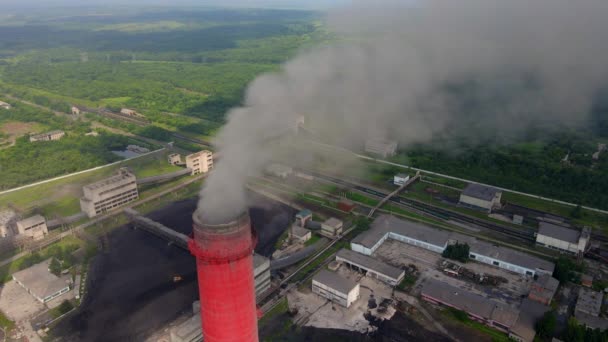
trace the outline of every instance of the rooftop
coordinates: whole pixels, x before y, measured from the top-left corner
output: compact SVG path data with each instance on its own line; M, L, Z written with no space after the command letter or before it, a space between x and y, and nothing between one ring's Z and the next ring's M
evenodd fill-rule
M26 227L30 227L37 224L45 222L45 218L43 216L39 215L35 215L28 218L21 220L17 222L18 224Z
M200 156L205 155L212 154L212 152L207 150L203 150L203 151L198 152L187 155L186 158L189 159L200 157Z
M343 223L342 221L336 218L332 217L323 222L324 225L330 226L336 228L342 225Z
M54 294L68 286L69 284L70 275L65 275L58 277L51 273L48 269L51 259L49 259L41 263L37 264L13 274L13 278L17 280L31 292L35 296L42 299Z
M352 242L362 245L368 248L372 247L387 234L391 232L397 234L406 236L441 247L445 246L450 236L449 232L444 231L409 221L401 220L393 216L387 215L381 215L373 221L369 230L357 236Z
M304 209L302 210L296 214L296 217L306 217L312 215L312 213L311 211L307 209Z
M540 269L552 273L555 267L553 263L535 256L512 249L491 244L480 240L470 243L470 250L471 252L486 256L518 266L523 266L530 269Z
M397 178L405 178L409 177L409 175L405 173L399 173L394 176Z
M339 292L347 294L355 288L359 284L349 279L347 279L333 272L327 270L323 269L313 277L313 282L317 282L322 284Z
M514 325L519 315L519 311L507 305L487 298L431 278L426 280L422 288L421 293L425 296L453 306L470 314L489 320L495 321L508 327Z
M462 194L467 196L476 198L488 201L492 200L500 191L497 189L479 184L473 183L469 183L462 192Z
M578 294L578 298L575 309L575 314L580 311L589 314L593 316L598 316L601 310L601 306L603 301L603 294L600 292L585 288L581 287Z
M522 302L520 309L520 314L518 319L513 327L512 326L510 331L521 337L526 341L532 341L536 334L535 327L536 323L545 313L551 309L550 307L533 301L526 298Z
M532 284L530 292L530 296L536 298L540 298L548 302L553 298L556 292L559 285L559 281L551 276L546 274L539 276L537 280Z
M112 176L102 180L86 185L84 187L90 190L94 190L96 189L105 187L111 184L112 184L128 179L136 177L130 172L124 169L121 169L118 173Z
M404 271L398 268L392 266L368 256L358 253L352 251L347 249L341 249L336 256L337 257L347 260L350 262L357 264L369 269L373 270L378 273L382 274L393 279L399 279L404 272Z
M310 234L310 230L303 228L297 225L293 225L291 231L292 235L298 238L302 238L306 236L309 232Z
M571 229L551 223L540 221L539 226L538 234L554 238L562 241L566 241L572 243L578 243L580 235L580 232L577 230Z

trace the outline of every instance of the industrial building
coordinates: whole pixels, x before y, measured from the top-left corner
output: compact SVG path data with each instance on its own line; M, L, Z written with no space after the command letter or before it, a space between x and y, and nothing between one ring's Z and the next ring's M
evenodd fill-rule
M19 217L13 210L7 209L0 211L0 237L6 237L10 236L14 234L15 224Z
M289 232L289 238L293 241L303 243L311 239L312 235L311 231L305 228L303 228L296 224L293 224Z
M409 181L410 177L408 174L402 173L398 173L400 174L396 174L393 178L393 184L399 186L401 186L405 184Z
M307 221L312 220L312 213L310 210L304 209L297 213L295 217L296 221L296 225L297 224L301 227L305 227Z
M54 130L49 132L32 135L29 138L30 142L45 141L52 141L59 140L63 137L65 136L65 132L61 130Z
M199 152L188 155L185 157L186 163L186 167L190 169L193 175L201 174L209 172L213 167L213 152L206 150L204 150Z
M351 250L366 255L370 255L379 248L384 241L389 238L438 253L442 253L447 246L456 242L467 243L470 247L470 258L480 262L488 264L524 275L533 276L539 274L552 274L555 266L553 263L531 255L511 249L495 245L461 234L445 231L409 221L402 220L390 215L380 215L371 225L369 230L359 235L351 241Z
M471 319L508 333L518 320L520 311L505 304L462 289L431 278L426 280L421 290L421 295L423 299L431 303L438 304L466 312Z
M253 258L254 276L254 282L256 298L269 289L271 285L270 260L267 258L258 254L254 254Z
M558 280L549 275L541 275L532 283L529 295L528 296L529 299L540 303L546 305L550 304L554 296L557 291L559 284Z
M360 285L353 281L345 278L333 272L323 269L313 277L312 284L312 292L347 308L360 297Z
M0 108L2 108L6 110L7 110L11 109L11 105L5 102L1 101L0 102Z
M83 186L83 196L80 200L81 210L90 218L114 209L132 201L137 200L138 196L137 182L135 175L125 168L121 168L115 175L100 181L87 185Z
M280 178L285 179L293 173L293 168L291 167L280 164L274 164L270 165L266 167L266 173L273 176Z
M467 185L460 195L459 204L477 209L482 209L491 212L493 208L500 208L502 192L497 189L479 184L473 183Z
M31 237L36 240L42 239L48 233L48 229L45 218L40 215L36 215L16 222L18 234L26 236Z
M12 278L28 292L39 301L44 303L62 295L66 293L70 290L71 280L71 275L69 274L58 277L50 272L49 267L51 259L49 259L41 263L37 264L13 274Z
M603 302L603 292L595 291L591 289L580 287L579 289L577 302L575 308L575 316L578 316L580 313L598 317L601 311L601 307Z
M321 234L331 238L335 237L341 234L343 229L343 223L341 220L332 217L328 219L321 224L321 228L320 232Z
M367 276L379 280L392 286L398 285L405 278L405 271L382 262L368 256L345 249L341 249L336 256L336 261L341 262L347 265L351 268L363 273Z
M365 145L365 152L378 155L384 158L390 157L396 155L398 145L396 141L376 138L366 140Z
M542 246L574 254L584 253L590 241L590 229L586 227L581 231L546 222L542 221L539 224L539 229L536 238L536 243Z
M536 335L535 325L551 307L539 303L526 298L522 302L519 309L520 313L516 323L509 329L509 338L519 342L533 342Z
M182 163L181 155L177 153L173 153L168 155L168 163L172 165L177 165Z

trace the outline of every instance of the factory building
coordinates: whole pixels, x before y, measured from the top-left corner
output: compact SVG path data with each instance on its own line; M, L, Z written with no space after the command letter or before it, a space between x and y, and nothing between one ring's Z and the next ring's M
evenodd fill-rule
M172 165L177 165L182 163L181 156L181 155L177 153L173 153L168 155L168 163Z
M347 308L360 297L360 285L353 281L345 278L333 272L323 269L313 277L312 284L312 292L339 304Z
M12 210L9 209L5 210L0 210L0 237L6 237L10 236L14 234L15 224L18 219L18 215Z
M509 329L509 339L520 342L532 342L535 340L536 332L535 325L551 307L539 303L526 298L522 302L519 309L520 313L516 323Z
M536 244L543 246L574 254L584 253L590 241L590 228L583 228L581 231L542 221L539 224L539 229L536 238Z
M299 225L293 224L289 232L289 238L293 241L301 243L305 243L307 241L311 239L312 235L311 231L305 228L300 227Z
M393 179L393 184L399 186L401 186L405 184L409 181L410 177L408 174L402 173L398 173L400 174L396 174Z
M579 287L578 297L574 311L574 315L579 322L586 325L592 329L599 329L603 330L608 329L608 320L604 318L600 317L604 296L602 292L595 291L591 289Z
M441 254L448 245L456 242L467 243L470 247L470 258L480 262L488 264L524 275L532 276L543 274L552 274L555 266L554 264L543 259L521 252L507 248L498 246L464 235L445 231L409 221L401 220L391 215L380 215L371 225L370 229L357 236L351 243L352 250L365 255L371 255L385 240L389 238Z
M396 155L398 145L396 141L382 139L376 138L366 140L365 145L365 152L378 155L384 158L390 157Z
M54 130L49 132L32 135L29 137L30 142L45 141L51 141L60 140L64 135L65 137L65 132L61 130Z
M404 279L405 275L404 270L392 266L365 255L360 254L347 249L341 249L336 256L336 261L341 262L347 265L351 268L363 273L367 276L379 280L392 286L396 286Z
M127 203L137 200L138 194L136 179L135 175L125 168L121 168L115 175L100 181L84 186L83 191L84 195L80 200L81 209L90 218L119 207Z
M29 293L39 301L43 303L47 302L66 293L70 290L71 279L71 275L69 274L58 277L53 274L49 271L49 267L51 259L49 259L41 263L37 264L13 274L12 278Z
M280 164L272 164L267 167L266 168L266 173L273 176L280 178L285 179L290 176L293 172L293 168L291 167Z
M190 174L195 175L209 172L213 167L213 152L206 150L185 156L186 164L187 168L191 169L192 173Z
M30 237L36 240L42 239L48 233L48 229L45 218L40 215L36 215L16 222L18 234Z
M328 219L321 224L321 228L320 233L325 236L332 238L337 236L341 234L343 229L343 223L341 220L332 217Z
M296 224L300 226L301 227L305 227L307 221L312 220L312 213L310 210L304 209L297 213L295 217L296 221Z
M493 208L500 208L502 192L497 189L479 184L472 183L467 185L460 195L459 204L477 209L482 209L491 212Z
M269 289L271 285L270 260L267 258L258 254L254 254L253 258L254 270L254 282L256 298Z
M557 291L559 284L558 280L549 275L541 275L532 283L529 295L528 296L529 299L540 303L546 305L550 304L554 296Z
M421 291L421 295L423 299L431 303L438 304L466 312L472 320L477 321L505 332L509 332L511 327L515 325L519 316L520 311L500 302L492 300L482 296L431 278L425 281Z

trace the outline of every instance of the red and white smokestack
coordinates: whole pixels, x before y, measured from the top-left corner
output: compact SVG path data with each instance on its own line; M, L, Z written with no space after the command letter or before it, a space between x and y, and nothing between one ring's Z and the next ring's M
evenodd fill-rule
M205 342L258 342L257 317L255 295L252 257L255 241L252 231L249 215L245 212L230 222L219 224L213 224L207 223L195 212L193 216L194 220L193 229L193 238L189 240L189 249L196 258L201 309L202 331Z

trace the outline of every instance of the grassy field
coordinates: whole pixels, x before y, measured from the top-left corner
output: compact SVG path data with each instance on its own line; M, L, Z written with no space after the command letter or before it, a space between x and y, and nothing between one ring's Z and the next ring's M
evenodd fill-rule
M167 151L162 151L154 154L136 159L126 160L117 165L73 176L0 195L0 208L12 206L26 213L37 209L48 217L73 215L80 212L79 199L82 195L82 186L107 177L114 173L119 167L129 167L140 178L163 174L179 170L180 167L169 165L166 160Z

